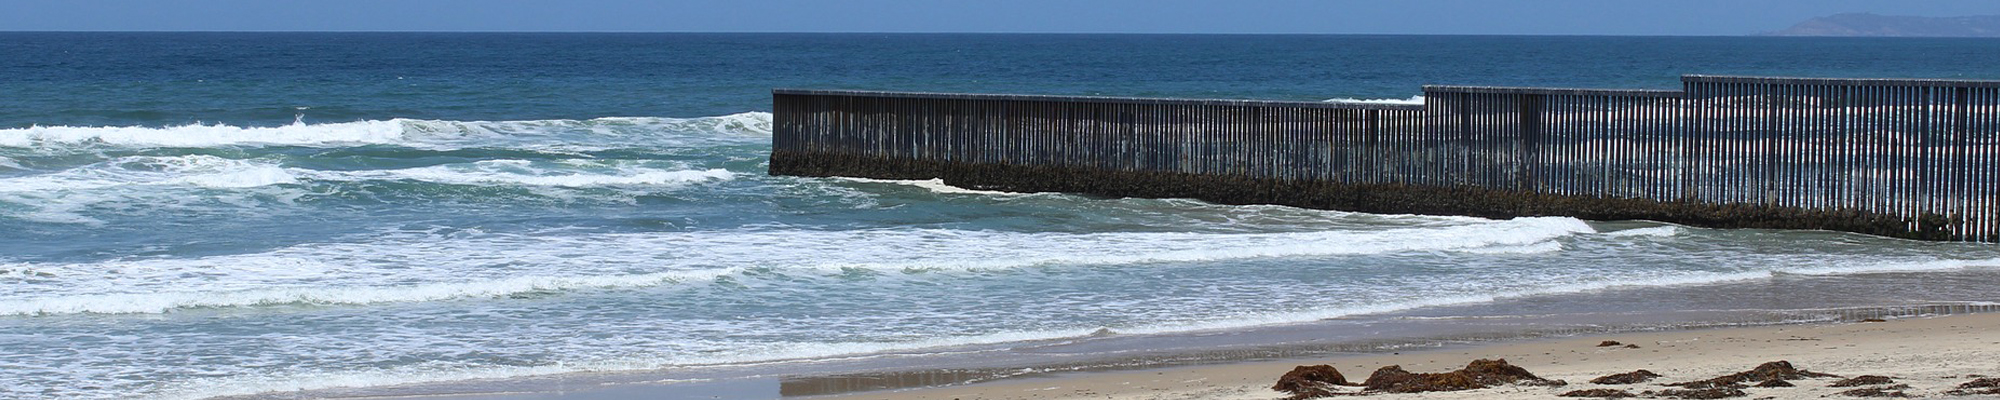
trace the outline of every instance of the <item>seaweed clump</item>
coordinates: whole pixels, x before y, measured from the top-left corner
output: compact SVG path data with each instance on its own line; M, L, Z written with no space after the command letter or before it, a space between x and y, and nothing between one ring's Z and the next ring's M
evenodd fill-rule
M1567 385L1564 381L1543 379L1520 367L1511 365L1503 359L1498 360L1478 359L1459 370L1442 373L1412 373L1392 365L1374 371L1365 383L1367 391L1389 393L1411 393L1481 389L1504 384L1515 384L1549 386Z
M1351 385L1339 371L1330 365L1317 365L1313 366L1298 366L1282 376L1271 389L1292 394L1292 399L1303 399L1334 396L1344 394L1331 389L1336 386L1346 386Z
M1830 384L1829 387L1853 387L1873 385L1891 384L1895 381L1889 377L1873 375L1864 375L1842 380Z
M2000 378L1982 377L1978 378L1959 385L1956 389L1944 393L1951 395L2000 395Z
M1632 372L1608 375L1595 378L1589 381L1590 383L1603 385L1626 384L1633 384L1646 382L1662 376L1647 370L1641 369Z
M1751 370L1704 380L1668 384L1667 386L1675 386L1693 389L1740 389L1746 387L1745 382L1761 382L1773 380L1794 380L1798 379L1840 377L1836 375L1813 372L1796 368L1787 361L1780 360L1761 364Z

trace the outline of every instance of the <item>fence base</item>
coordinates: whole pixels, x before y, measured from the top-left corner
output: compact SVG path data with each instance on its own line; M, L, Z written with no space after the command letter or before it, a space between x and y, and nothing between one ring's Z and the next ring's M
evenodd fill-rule
M1566 216L1592 220L1650 220L1698 227L1831 230L1919 240L1951 240L1948 217L1926 213L1920 221L1855 210L1824 210L1745 204L1710 204L1692 201L1659 201L1644 199L1554 195L1468 187L1445 188L1394 184L1347 184L1259 179L1177 173L1108 171L1086 168L959 163L778 150L771 153L770 174L815 177L835 176L907 180L942 179L946 184L973 189L1024 192L1065 192L1114 197L1163 198L1190 198L1223 204L1267 204L1368 213L1472 216L1499 219L1539 216Z

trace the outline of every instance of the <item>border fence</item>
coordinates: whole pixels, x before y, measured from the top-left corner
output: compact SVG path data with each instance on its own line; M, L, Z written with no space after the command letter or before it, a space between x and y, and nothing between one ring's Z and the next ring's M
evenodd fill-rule
M804 90L775 89L771 174L943 180L952 185L992 190L1077 192L1111 196L1196 198L1228 204L1273 204L1367 212L1509 217L1555 215L1604 220L1645 219L1709 227L1837 230L1915 239L1997 242L2000 234L2000 81L1787 78L1687 75L1680 91L1451 86L1425 85L1422 105Z

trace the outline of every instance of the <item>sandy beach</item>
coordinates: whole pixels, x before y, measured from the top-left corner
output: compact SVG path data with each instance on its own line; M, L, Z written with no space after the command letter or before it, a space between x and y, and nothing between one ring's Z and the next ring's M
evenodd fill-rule
M1360 355L1148 370L1067 374L1052 377L1008 380L961 386L863 393L825 397L840 400L956 399L966 400L1037 399L1280 399L1289 395L1270 389L1277 378L1298 365L1325 364L1334 366L1351 381L1360 382L1381 366L1396 365L1416 373L1453 371L1476 359L1504 359L1544 378L1568 381L1566 386L1550 387L1510 385L1469 391L1369 395L1373 398L1468 399L1548 399L1573 390L1618 389L1635 393L1675 389L1662 384L1701 380L1749 370L1765 362L1785 360L1802 369L1848 377L1876 375L1894 378L1893 384L1829 388L1838 378L1798 379L1788 388L1747 388L1745 398L1768 399L1844 398L1843 391L1908 384L1902 391L1911 396L1937 397L1981 375L2000 375L2000 314L1976 314L1854 323L1775 326L1616 334L1502 343L1376 355ZM1647 383L1619 385L1588 384L1595 377L1644 369L1663 376ZM1607 340L1638 346L1598 346Z

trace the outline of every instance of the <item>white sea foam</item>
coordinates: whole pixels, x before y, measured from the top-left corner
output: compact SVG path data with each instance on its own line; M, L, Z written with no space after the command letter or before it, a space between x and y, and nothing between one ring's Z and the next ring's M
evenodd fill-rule
M655 286L660 284L708 280L740 271L735 268L709 270L608 276L522 276L479 281L417 284L408 286L346 287L336 285L204 292L129 293L34 299L20 301L0 300L0 315L40 315L90 313L116 314L135 313L165 313L176 309L297 304L304 305L347 305L398 302L433 301L469 298L486 298L534 292Z
M1488 290L1455 296L1441 296L1415 300L1301 311L1255 313L1239 316L1193 322L1169 323L1142 327L1119 328L1120 333L1156 334L1229 329L1308 322L1350 316L1395 312L1430 307L1485 303L1510 298L1589 292L1624 287L1648 287L1701 285L1771 278L1778 274L1839 275L1893 272L1943 271L1977 267L2000 267L2000 259L1977 260L1881 260L1840 267L1783 267L1767 270L1727 271L1649 271L1625 277L1596 280L1572 278L1573 282L1529 288Z
M1638 228L1607 232L1602 233L1607 236L1622 237L1671 237L1681 234L1683 229L1675 226L1656 226L1658 227Z
M167 127L100 127L42 126L0 130L0 147L39 147L61 145L90 144L153 147L210 147L240 145L291 145L322 146L352 144L372 144L395 143L405 141L402 122L391 120L309 125L301 123L274 127L244 127L196 124Z
M408 180L452 184L578 187L620 185L662 185L733 179L736 174L722 169L686 169L685 164L677 163L577 159L539 162L526 160L487 160L470 163L387 170L334 171L281 167L275 161L230 159L209 155L131 156L53 173L0 179L0 192L20 193L86 190L123 186L195 186L215 188L240 188L299 183L302 178L329 181Z
M241 188L294 182L295 178L272 162L263 160L239 160L207 155L186 155L182 156L136 156L124 157L53 173L0 178L0 193L20 193L94 189L132 185L189 185L213 187Z
M0 315L87 313L156 313L191 307L226 307L277 304L362 304L492 297L528 292L643 287L735 274L746 268L838 274L857 269L884 272L1000 270L1023 267L1101 265L1143 269L1147 263L1198 262L1279 257L1310 257L1438 251L1485 253L1542 253L1562 251L1561 237L1592 232L1581 220L1545 216L1451 226L1358 231L1254 233L1139 232L1045 233L896 228L846 231L752 230L565 235L455 234L447 237L399 234L351 243L306 244L259 253L191 258L135 259L85 263L17 263L0 266L3 270L33 270L51 274L55 283L0 288ZM1652 276L1640 281L1588 284L1580 290L1627 285L1679 284L1768 277L1775 273L1816 275L1935 270L2000 265L2000 260L1900 260L1780 265L1771 268Z
M351 182L404 180L457 185L542 187L565 189L604 187L658 189L734 179L738 174L720 168L694 169L684 163L652 161L581 159L547 161L495 160L388 170L331 171L281 166L277 161L262 159L232 159L208 155L128 156L50 173L0 178L0 202L18 205L16 210L0 211L0 215L42 222L96 224L102 221L79 214L83 209L102 204L143 204L151 208L174 207L203 202L253 206L261 199L289 199L316 193L309 188L295 186L270 190L255 189L283 185L302 185L312 182ZM221 192L191 192L204 189L229 189Z
M1348 98L1336 98L1324 100L1322 102L1333 103L1366 104L1416 105L1422 105L1425 101L1425 97L1421 95L1416 95L1406 99L1370 99Z
M139 205L154 212L199 207L250 207L322 193L300 185L327 181L407 180L459 185L537 187L536 194L568 199L576 195L563 189L602 187L651 189L733 179L738 175L723 169L651 161L578 159L553 161L495 160L389 170L329 171L283 166L277 155L244 159L200 154L171 156L124 156L66 169L0 178L0 217L44 223L102 225L104 221L89 213L131 209L104 205ZM117 154L130 149L287 146L328 147L386 145L438 150L464 148L512 148L567 155L582 150L638 147L650 150L704 148L762 143L771 131L771 115L760 111L705 118L603 118L586 120L498 121L461 121L397 120L254 127L202 124L168 127L40 127L0 129L0 148L19 147L45 154ZM26 169L12 158L0 158L0 168ZM199 189L232 189L219 192Z
M1485 247L1466 249L1457 251L1468 253L1479 254L1539 254L1560 252L1565 249L1561 243L1553 241L1546 241L1524 245Z
M920 188L939 194L966 194L1011 196L1032 195L1037 193L1013 192L969 189L946 184L940 177L926 180L896 180L844 177L834 177L836 179L855 182L874 183L880 183L904 185Z
M299 179L286 169L267 164L250 164L242 167L211 173L190 174L169 179L165 183L178 183L211 188L244 188L297 183Z
M158 313L186 307L250 306L275 303L358 304L501 296L529 291L648 286L670 281L650 274L730 274L726 268L760 268L837 274L856 269L888 272L990 270L1059 265L1110 265L1475 249L1484 247L1533 245L1573 234L1591 232L1587 224L1573 218L1524 218L1455 226L1356 231L1253 233L1133 232L1077 233L1037 233L898 228L848 231L760 230L569 235L480 235L443 237L403 234L350 243L306 244L259 253L191 258L135 259L87 263L24 263L0 267L46 271L63 278L54 284L0 289L0 315L87 313ZM535 278L513 278L527 271Z
M821 250L851 254L862 253L860 258L872 262L830 262L810 266L821 269L926 270L935 269L958 270L1000 269L1050 265L1117 265L1168 262L1195 262L1257 258L1375 254L1418 251L1466 250L1497 246L1530 245L1573 234L1593 232L1582 220L1560 217L1536 217L1457 226L1391 229L1378 231L1342 231L1255 233L1133 232L1071 234L928 230L868 232L859 240L881 244L862 251L840 242ZM948 249L950 257L910 258L908 254L933 253ZM886 237L867 237L886 232ZM990 244L981 246L965 246L976 243Z
M144 205L155 210L182 210L202 204L255 204L260 196L267 201L282 201L288 196L274 196L253 188L297 182L295 176L268 160L237 160L205 155L181 156L129 156L55 172L0 178L0 207L0 216L47 223L101 225L102 220L81 214L88 208L105 203ZM189 191L217 188L236 189L228 194L196 194Z
M1800 275L1844 275L1878 273L1935 271L1956 270L1979 267L2000 267L2000 258L1963 260L1957 259L1934 259L1886 263L1853 263L1846 260L1828 260L1816 261L1811 266L1783 268L1777 271L1782 273Z
M815 195L840 197L844 201L866 209L879 206L870 193L853 190L867 187L856 185L827 185L822 182L851 182L898 185L918 188L938 194L983 196L1001 199L1031 199L1067 200L1077 207L1104 207L1125 210L1143 210L1149 215L1166 217L1172 221L1155 225L1174 226L1185 224L1221 231L1241 228L1246 231L1267 231L1271 227L1291 227L1301 229L1330 230L1392 226L1418 227L1454 225L1490 221L1484 218L1473 217L1405 214L1373 214L1266 204L1227 205L1186 198L1143 198L1097 199L1056 192L1015 192L972 189L946 184L942 179L900 180L846 177L804 178L787 188L810 188ZM1545 251L1547 246L1537 246L1534 250L1516 249L1529 252Z
M191 148L277 146L334 147L369 145L394 145L421 148L447 148L520 146L530 148L627 144L736 136L751 140L767 136L771 131L771 113L747 112L722 116L697 118L603 118L587 120L489 121L451 121L400 119L311 124L301 123L269 127L248 127L214 124L196 124L166 127L110 126L101 127L41 126L0 130L0 147L37 148L89 145L146 148ZM571 135L560 140L538 140L552 135Z
M1706 284L1734 281L1767 278L1771 276L1770 271L1746 271L1742 272L1665 272L1641 274L1637 277L1603 280L1588 280L1537 286L1521 286L1521 282L1492 282L1490 287L1468 290L1458 294L1430 296L1406 300L1342 306L1295 311L1255 312L1204 320L1164 323L1139 327L1119 328L1120 332L1143 334L1161 334L1230 329L1300 323L1352 316L1396 312L1431 307L1485 303L1502 299L1544 295L1587 292L1619 287L1662 286Z
M523 160L486 160L473 163L387 170L349 171L298 171L315 180L351 181L376 180L408 180L461 185L517 185L579 188L599 186L673 185L733 179L737 174L723 169L688 170L652 167L639 164L594 160L571 160L573 165L550 165Z

